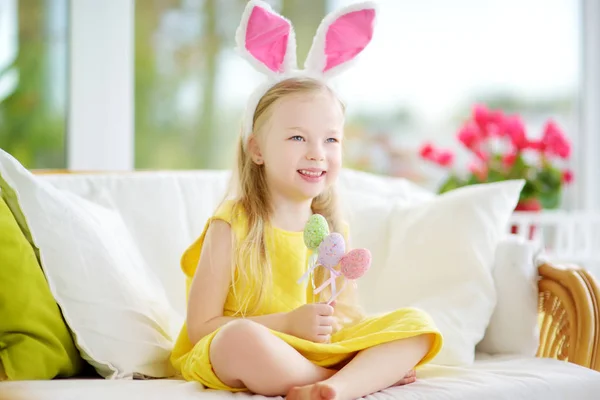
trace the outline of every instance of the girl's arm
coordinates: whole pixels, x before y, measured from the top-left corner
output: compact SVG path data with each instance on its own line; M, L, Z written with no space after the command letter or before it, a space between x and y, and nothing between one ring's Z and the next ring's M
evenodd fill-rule
M235 318L222 316L224 305L231 283L232 253L231 228L229 224L223 221L216 220L210 224L206 234L198 265L191 284L188 302L187 315L187 329L190 342L195 343L208 334ZM280 313L248 318L269 328L281 332L288 333L288 318L286 313Z

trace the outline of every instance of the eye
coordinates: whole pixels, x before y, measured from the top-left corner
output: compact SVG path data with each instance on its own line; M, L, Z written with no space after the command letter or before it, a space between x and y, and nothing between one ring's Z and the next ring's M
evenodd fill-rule
M293 136L289 139L291 140L296 141L304 141L304 138L302 136L296 135L297 136Z
M336 143L340 141L336 138L332 137L330 139L329 137L326 141L326 142L331 143Z

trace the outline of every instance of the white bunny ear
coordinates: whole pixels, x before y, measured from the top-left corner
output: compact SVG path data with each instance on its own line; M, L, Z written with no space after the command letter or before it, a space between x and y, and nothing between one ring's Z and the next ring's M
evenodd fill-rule
M341 66L347 66L354 60L357 55L363 51L372 39L376 14L376 4L369 1L351 5L330 14L322 21L313 40L312 46L309 52L304 66L307 71L322 75L332 75L341 71Z
M291 22L275 12L267 3L257 0L250 0L247 5L236 33L237 50L258 70L269 75L288 72L296 69L296 44L294 31Z

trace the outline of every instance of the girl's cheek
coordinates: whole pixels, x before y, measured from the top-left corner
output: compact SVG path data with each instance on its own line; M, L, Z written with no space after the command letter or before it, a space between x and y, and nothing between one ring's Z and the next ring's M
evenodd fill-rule
M335 146L339 148L333 149L332 150L329 155L330 163L335 164L341 164L342 157L341 148L338 147L340 146Z

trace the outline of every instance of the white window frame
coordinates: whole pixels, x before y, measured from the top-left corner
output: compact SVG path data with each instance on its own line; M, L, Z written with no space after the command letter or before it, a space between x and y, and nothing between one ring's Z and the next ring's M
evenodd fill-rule
M134 0L71 0L70 53L70 100L68 126L67 151L68 168L75 170L134 170L134 27L135 21ZM600 210L600 95L600 23L600 0L580 0L582 29L582 60L580 96L580 128L574 143L574 167L576 179L573 189L574 197L571 203L574 208L588 210Z
M70 0L70 25L69 42L70 46L69 97L67 142L67 167L71 170L134 170L134 164L134 14L134 0Z
M17 0L0 0L0 72L12 64L18 55L18 25L16 21L18 21ZM0 73L0 102L14 92L18 85L19 79L19 72L14 68L8 69L3 73Z
M596 0L581 0L582 46L582 59L580 95L580 125L579 134L574 144L575 156L575 190L576 196L575 207L584 210L600 210L600 75L600 24L600 2Z

